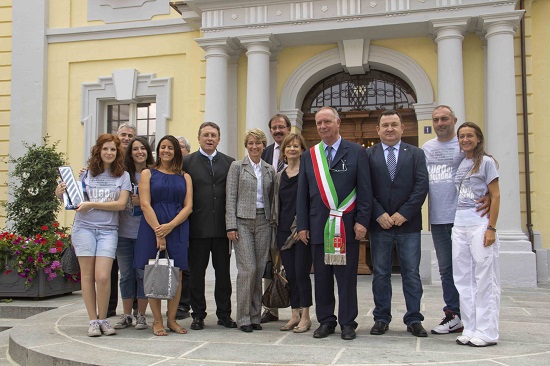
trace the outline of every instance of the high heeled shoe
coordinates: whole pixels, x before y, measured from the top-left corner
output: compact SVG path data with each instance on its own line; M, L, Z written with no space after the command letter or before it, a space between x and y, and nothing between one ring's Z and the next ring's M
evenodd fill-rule
M303 327L295 326L293 330L294 333L302 333L307 332L311 327L312 323L311 321L307 321L309 322Z
M293 323L290 323L290 322L284 325L279 329L282 331L287 331L292 330L299 324L299 320Z

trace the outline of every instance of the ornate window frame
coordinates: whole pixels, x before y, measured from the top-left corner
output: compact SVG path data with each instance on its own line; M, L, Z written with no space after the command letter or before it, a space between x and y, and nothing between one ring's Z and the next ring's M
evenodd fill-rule
M156 78L156 74L141 74L135 69L125 69L121 70L115 70L111 76L99 77L97 83L83 83L81 98L81 122L84 126L84 159L88 156L95 141L99 135L106 132L105 112L107 103L118 102L126 102L135 103L145 100L155 99L157 107L156 136L164 136L167 132L167 123L172 117L171 109L172 105L172 78Z

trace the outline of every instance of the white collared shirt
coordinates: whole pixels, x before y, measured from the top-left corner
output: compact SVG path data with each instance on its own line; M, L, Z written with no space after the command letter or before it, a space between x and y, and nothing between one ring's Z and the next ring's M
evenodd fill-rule
M217 153L217 150L216 150L211 154L213 155L209 155L201 148L199 148L199 152L203 155L209 158L209 159L211 162L216 155Z
M251 165L255 173L257 180L257 191L256 208L264 208L264 202L262 184L262 168L261 161L257 164L252 161L248 155L248 157Z
M272 163L271 165L276 169L277 169L278 163L280 156L280 145L275 142L274 145L273 158Z

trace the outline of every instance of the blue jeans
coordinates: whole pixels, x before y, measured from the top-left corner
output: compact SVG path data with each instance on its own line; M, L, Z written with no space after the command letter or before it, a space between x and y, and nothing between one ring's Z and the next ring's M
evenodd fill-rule
M399 233L391 229L380 232L370 232L371 257L373 266L372 290L375 304L375 308L373 313L375 321L382 321L389 324L392 318L391 313L391 303L392 293L391 278L393 258L393 246L396 245L401 273L403 290L407 311L402 321L408 326L423 321L424 317L420 312L420 306L423 290L419 272L419 268L421 253L421 237L420 232L414 233Z
M136 297L136 275L133 266L136 239L125 238L123 237L118 237L118 242L116 254L120 273L120 280L119 284L122 299L132 299Z
M442 285L444 303L446 304L442 311L451 311L456 315L460 316L459 299L459 294L455 286L453 277L452 256L452 232L453 224L432 224L431 229L434 246L436 253Z

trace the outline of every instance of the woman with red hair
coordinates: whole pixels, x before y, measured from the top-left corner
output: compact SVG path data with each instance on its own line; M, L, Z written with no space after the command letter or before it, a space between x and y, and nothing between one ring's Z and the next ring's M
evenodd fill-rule
M81 176L82 185L86 188L88 200L77 207L72 232L72 241L81 269L81 279L82 295L90 320L88 336L112 335L117 333L106 319L110 292L110 278L112 263L116 254L119 219L118 211L125 209L131 190L131 184L129 174L125 171L124 156L120 140L117 136L109 134L102 134L97 140L91 151L91 155L88 161L88 168Z

